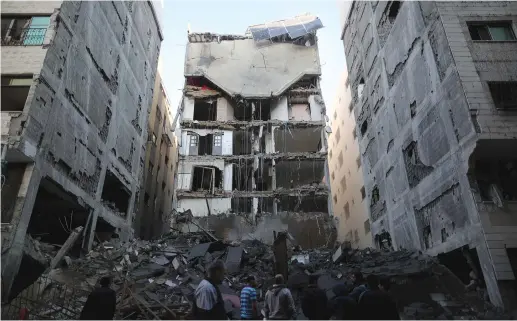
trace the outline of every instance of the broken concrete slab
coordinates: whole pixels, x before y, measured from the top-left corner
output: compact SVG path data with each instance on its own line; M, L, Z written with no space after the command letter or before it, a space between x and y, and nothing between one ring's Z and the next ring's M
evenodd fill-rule
M163 255L159 255L161 256L153 257L151 260L151 262L155 263L162 266L168 265L171 262Z
M162 266L155 263L151 263L149 264L144 266L132 272L132 277L136 280L147 278L156 277L161 275L165 272L165 268Z
M228 250L226 261L226 268L229 274L230 273L235 273L239 271L240 269L241 262L243 253L243 247L239 246L240 247L229 247Z

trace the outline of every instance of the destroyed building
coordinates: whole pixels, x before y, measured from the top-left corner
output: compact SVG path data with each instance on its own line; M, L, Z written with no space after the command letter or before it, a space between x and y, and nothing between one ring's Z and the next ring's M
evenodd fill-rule
M272 241L272 231L288 229L299 242L307 246L332 244L335 237L333 221L329 215L330 209L326 159L325 105L322 98L319 84L321 72L316 35L316 30L322 27L320 20L311 14L294 18L250 27L245 35L221 35L210 33L189 33L184 72L186 78L183 99L180 109L179 158L176 181L175 208L178 212L189 210L204 227L227 239L255 238ZM184 230L196 228L189 225Z
M170 230L170 216L172 207L174 184L174 174L177 162L176 140L172 126L172 120L171 107L159 73L155 79L154 95L149 115L147 127L147 144L145 156L145 165L142 173L143 177L140 188L138 211L135 220L135 233L139 238L146 239L157 237Z
M355 1L351 7L342 34L352 93L357 136L359 140L371 228L376 244L396 248L416 248L454 263L447 266L464 279L471 269L484 278L491 301L496 305L514 309L517 260L517 60L516 50L517 2L469 2ZM465 260L462 251L471 262L458 269Z
M93 243L116 237L125 240L132 237L132 228L141 174L144 166L147 117L152 98L162 35L152 2L56 1L3 1L1 17L2 99L1 124L2 169L2 299L8 299L35 280L46 267L34 240L65 247L64 243L76 228L82 236L68 252L73 257L90 248Z
M363 248L372 247L373 240L370 227L370 223L366 203L366 198L362 175L361 160L355 127L355 119L351 99L351 93L346 70L342 75L330 113L330 119L332 132L329 136L328 143L328 158L334 215L337 220L338 240L348 242L355 248Z

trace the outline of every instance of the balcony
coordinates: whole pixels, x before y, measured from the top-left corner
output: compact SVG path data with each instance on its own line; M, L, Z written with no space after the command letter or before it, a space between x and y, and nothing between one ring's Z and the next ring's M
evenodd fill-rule
M1 39L1 46L41 46L43 43L47 29L48 28L24 28L15 32L11 32L11 34L7 35Z

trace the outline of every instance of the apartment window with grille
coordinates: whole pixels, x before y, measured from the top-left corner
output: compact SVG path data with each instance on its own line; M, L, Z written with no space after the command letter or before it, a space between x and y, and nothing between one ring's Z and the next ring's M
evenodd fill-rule
M364 226L365 234L368 234L370 231L371 230L370 223L369 219L368 219L364 222Z
M508 82L488 82L488 84L492 98L497 109L504 109L517 110L517 81L510 81Z
M346 190L347 185L346 184L346 178L347 177L343 176L340 183L342 188L343 188L343 191Z
M215 135L214 138L214 145L215 147L219 147L222 146L222 135Z
M342 151L341 151L338 157L339 166L341 167L343 164L343 155Z
M356 160L357 166L359 169L361 166L361 158L359 155Z
M196 135L189 135L190 137L190 146L193 147L197 146L198 144L198 136Z
M43 44L46 32L50 23L50 16L35 16L33 17L1 17L1 42L2 46L38 46Z
M344 206L345 219L348 219L350 216L350 212L349 203L347 202Z
M28 77L19 77L1 76L1 85L2 89L1 94L1 107L2 111L23 111L33 79L32 75Z
M361 192L361 196L363 200L365 199L366 195L364 186L363 186L360 191Z
M514 31L513 31L511 22L486 22L480 23L472 22L468 23L468 27L472 40L491 41L515 41L516 39Z
M338 143L339 143L340 137L340 129L338 128L336 132L336 138L335 142Z

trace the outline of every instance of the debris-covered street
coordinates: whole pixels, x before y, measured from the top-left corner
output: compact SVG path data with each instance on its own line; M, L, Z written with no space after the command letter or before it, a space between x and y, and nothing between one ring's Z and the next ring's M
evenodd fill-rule
M466 293L464 284L436 259L415 252L401 251L351 250L342 245L331 248L302 250L286 232L277 233L274 245L269 245L257 240L248 240L240 242L225 242L218 240L208 232L170 233L153 242L135 239L129 242L114 241L99 243L85 257L75 259L65 256L54 269L49 270L8 305L3 306L2 319L19 318L22 310L29 319L77 319L89 293L96 286L100 277L108 275L113 278L113 288L117 293L116 319L192 319L191 312L194 290L205 275L207 264L219 258L226 263L227 275L220 288L227 312L233 311L233 319L239 319L239 292L245 284L244 279L250 275L257 276L259 307L266 291L272 284L273 276L287 266L288 272L287 285L292 292L297 306L297 319L306 319L299 307L301 296L309 281L309 275L318 275L318 287L326 292L329 299L334 296L333 287L339 284L351 286L349 276L355 271L389 277L393 285L391 291L403 319L492 319L504 316L486 302L476 293ZM51 245L39 243L36 247L49 259L58 253L58 248ZM288 253L280 251L284 243Z

